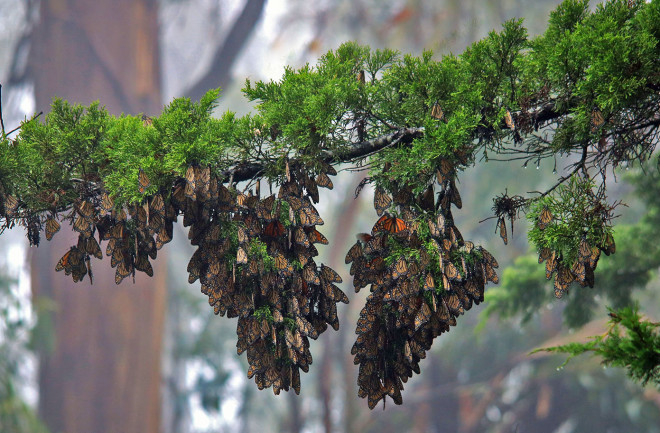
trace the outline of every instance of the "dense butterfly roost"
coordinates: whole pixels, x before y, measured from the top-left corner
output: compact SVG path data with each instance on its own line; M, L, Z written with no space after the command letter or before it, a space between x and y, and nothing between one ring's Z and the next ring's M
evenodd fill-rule
M189 282L201 281L201 286L216 314L238 317L238 355L246 351L249 364L248 377L253 378L260 389L272 386L275 393L292 388L300 393L300 370L307 372L312 361L309 338L315 339L331 325L336 331L339 326L336 303L348 303L348 297L334 284L342 282L340 276L328 266L316 264L313 258L318 255L314 243L328 244L327 240L315 227L324 223L312 203L318 202L318 187L333 188L329 175L337 175L332 165L320 164L322 171L314 173L292 160L286 170L286 182L279 188L279 194L261 198L259 192L246 194L227 188L207 167L189 166L185 178L177 179L167 199L160 192L145 200L144 205L130 205L117 208L106 192L92 191L61 219L70 221L79 238L77 245L71 247L58 262L56 270L71 274L75 283L87 275L92 279L91 257L102 258L99 242L107 240L106 254L111 257L111 265L116 268L116 284L139 271L153 277L153 269L149 259L155 259L160 248L172 239L173 224L182 213L184 226L189 226L190 243L198 247L188 264ZM46 239L51 240L61 225L51 214L45 220ZM140 192L146 191L151 183L141 169L137 179ZM10 219L13 211L12 197L8 196L6 209ZM41 225L37 220L34 226L37 231Z
M355 364L359 364L358 396L367 397L369 407L373 409L380 400L390 396L396 404L402 404L403 385L412 374L420 372L419 361L425 357L435 338L455 325L457 317L484 300L484 286L489 281L497 283L497 262L489 252L464 239L455 225L450 207L452 203L460 209L462 204L455 180L455 171L451 162L445 159L440 162L435 181L422 194L414 195L410 187L393 188L391 197L380 186L376 187L374 206L380 218L373 227L371 234L361 234L346 256L346 263L350 263L356 292L371 283L371 291L357 324L357 339L352 348ZM435 185L440 189L436 200ZM390 215L389 210L395 211L399 216Z

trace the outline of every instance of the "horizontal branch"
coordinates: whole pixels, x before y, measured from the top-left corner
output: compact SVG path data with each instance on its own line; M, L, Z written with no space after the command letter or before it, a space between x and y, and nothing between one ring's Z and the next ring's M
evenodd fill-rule
M322 152L320 157L324 162L332 164L350 161L364 157L397 143L410 143L414 139L423 136L424 130L423 126L418 128L402 128L390 134L384 135L371 140L360 142L340 152ZM234 182L246 181L258 177L260 173L264 171L265 167L263 163L244 163L236 166L235 168L227 170L223 173L226 178L232 178Z

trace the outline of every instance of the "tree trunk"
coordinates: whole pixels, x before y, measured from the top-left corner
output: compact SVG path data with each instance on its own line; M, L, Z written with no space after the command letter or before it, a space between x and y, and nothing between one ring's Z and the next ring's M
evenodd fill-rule
M93 259L95 281L93 287L87 282L74 284L70 277L52 271L60 256L76 243L75 234L62 230L51 243L44 242L33 254L31 262L33 290L37 303L47 298L53 305L51 328L54 338L54 348L42 351L39 375L40 398L38 410L51 431L72 433L115 432L161 432L161 353L166 303L166 270L163 251L154 267L155 277L138 276L134 284L127 279L119 286L114 286L114 273L107 258L100 262ZM73 102L87 104L99 99L111 113L157 113L161 110L157 9L156 0L98 0L93 2L82 0L43 0L40 7L40 22L33 34L29 73L34 81L37 110L47 111L52 97L57 96Z

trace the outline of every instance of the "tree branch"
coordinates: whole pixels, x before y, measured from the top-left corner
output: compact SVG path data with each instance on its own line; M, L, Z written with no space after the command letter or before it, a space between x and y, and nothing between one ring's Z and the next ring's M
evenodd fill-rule
M403 128L398 130L391 134L381 136L374 139L361 142L342 152L322 152L320 157L324 162L331 163L335 163L351 161L371 154L391 145L399 143L410 143L413 139L421 137L424 132L424 127L418 128ZM228 170L223 173L226 179L232 177L234 182L246 181L257 177L264 169L264 164L255 162L238 164L235 168Z

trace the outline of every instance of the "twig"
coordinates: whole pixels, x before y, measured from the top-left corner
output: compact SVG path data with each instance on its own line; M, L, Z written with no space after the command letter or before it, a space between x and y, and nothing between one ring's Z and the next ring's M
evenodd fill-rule
M2 133L3 139L6 137L4 123L2 112L2 99L1 92L2 86L0 83L0 122Z
M18 126L7 133L6 136L8 136L12 134L14 132L20 129L23 125L24 124L33 121L43 114L43 111L40 111L40 112L34 115L33 116L31 119Z

